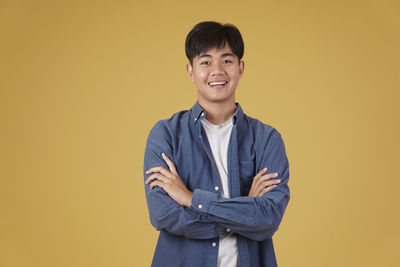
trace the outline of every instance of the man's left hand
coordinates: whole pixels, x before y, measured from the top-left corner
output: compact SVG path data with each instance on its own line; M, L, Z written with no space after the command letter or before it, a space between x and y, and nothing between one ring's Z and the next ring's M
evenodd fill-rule
M171 160L162 152L162 156L170 169L168 170L161 166L151 168L145 172L148 174L154 173L145 181L145 185L150 183L150 189L152 190L155 186L159 186L167 192L169 196L179 204L183 206L190 207L193 193L186 188L178 174L176 170L175 166Z

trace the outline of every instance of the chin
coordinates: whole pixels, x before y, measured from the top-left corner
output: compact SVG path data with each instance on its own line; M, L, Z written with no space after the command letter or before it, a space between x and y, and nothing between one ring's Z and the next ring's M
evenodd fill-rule
M210 102L217 103L221 103L229 101L230 97L214 97L210 98L206 98L207 101Z
M232 98L234 98L234 94L230 93L228 95L228 92L224 91L226 92L216 92L205 94L203 92L199 92L199 97L200 97L205 101L215 103L219 103L228 101Z

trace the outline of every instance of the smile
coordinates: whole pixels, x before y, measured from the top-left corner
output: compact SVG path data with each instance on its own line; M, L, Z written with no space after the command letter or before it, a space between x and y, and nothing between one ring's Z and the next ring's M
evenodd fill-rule
M213 88L223 88L227 83L227 81L218 81L214 82L209 82L208 85L209 85Z

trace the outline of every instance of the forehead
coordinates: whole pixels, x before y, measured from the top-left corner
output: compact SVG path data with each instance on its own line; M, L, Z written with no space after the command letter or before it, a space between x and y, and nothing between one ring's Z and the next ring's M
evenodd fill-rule
M205 52L203 52L196 56L197 59L205 57L210 57L235 56L230 47L228 43L226 43L225 46L219 48L215 47L212 48Z

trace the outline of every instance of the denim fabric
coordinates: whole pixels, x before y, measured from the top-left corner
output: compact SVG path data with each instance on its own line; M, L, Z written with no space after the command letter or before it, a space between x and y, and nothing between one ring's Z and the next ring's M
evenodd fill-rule
M145 171L153 167L160 166L168 168L161 155L163 151L174 163L180 177L188 189L193 192L192 205L188 208L178 205L163 189L156 187L151 191L148 184L145 189L151 224L160 232L152 264L155 267L194 267L217 266L219 238L231 231L235 233L237 238L239 266L266 267L277 266L272 237L279 227L290 197L288 184L289 176L289 166L284 144L280 134L276 129L244 114L242 109L238 103L233 119L233 125L228 150L228 173L230 198L221 197L221 186L208 141L200 120L204 118L206 113L197 102L191 109L176 113L171 118L157 122L150 132L147 141L144 159L144 180L148 177ZM248 194L254 177L264 167L268 167L268 173L277 171L281 183L261 197L249 197Z

